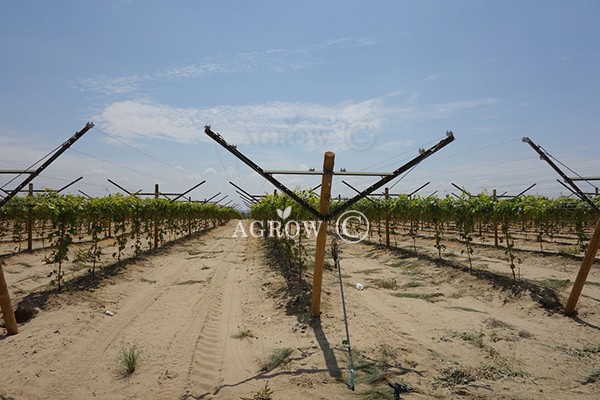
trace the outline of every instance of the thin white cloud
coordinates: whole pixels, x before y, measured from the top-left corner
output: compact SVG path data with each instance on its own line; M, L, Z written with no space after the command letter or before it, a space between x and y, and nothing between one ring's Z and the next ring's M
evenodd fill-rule
M431 75L425 78L425 80L436 80L443 76L440 74L434 74L436 75Z
M103 75L79 79L76 83L70 83L73 87L85 91L95 91L107 96L121 96L126 94L138 92L145 82L152 81L158 81L168 79L179 79L200 78L217 75L265 70L279 73L294 70L303 69L325 63L317 57L321 51L334 47L345 47L373 45L377 41L372 37L365 37L361 38L340 38L313 45L304 46L288 50L280 49L270 49L265 51L245 52L230 54L222 54L215 56L202 58L192 63L184 63L167 66L153 73L143 74L134 74L112 77Z
M178 108L162 104L134 101L123 101L110 104L94 119L104 130L119 137L131 140L142 137L167 140L182 143L190 143L210 140L204 133L204 124L211 124L215 130L223 133L229 143L251 146L289 146L310 150L326 147L334 151L341 151L349 149L368 150L376 144L377 138L387 127L400 122L450 118L464 111L498 103L498 99L484 99L424 105L399 106L385 104L386 95L381 97L360 102L346 102L336 105L293 102L273 102L236 106L218 106L206 108Z
M391 141L381 145L375 147L375 150L396 151L399 148L405 147L409 147L414 145L414 141L411 139L406 139L408 140L398 141Z

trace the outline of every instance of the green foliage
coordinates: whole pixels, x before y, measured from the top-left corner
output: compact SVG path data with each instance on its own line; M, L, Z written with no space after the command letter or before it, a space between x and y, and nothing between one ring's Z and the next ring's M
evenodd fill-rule
M124 375L130 375L134 373L141 359L141 351L135 343L131 345L123 345L119 353L118 358L119 363L121 368Z
M268 382L265 382L265 384L264 388L260 389L252 398L242 397L239 399L244 400L270 400L272 399L271 395L273 394L272 390L268 387Z
M277 348L272 351L271 355L268 356L261 365L261 371L268 372L282 365L287 365L290 361L289 357L290 357L294 350L289 347L285 348Z
M8 235L19 245L25 232L25 223L29 208L31 208L34 226L42 232L50 226L50 233L39 233L38 237L49 240L52 251L45 259L47 263L57 265L50 275L55 275L55 282L60 290L63 277L62 264L69 259L69 249L77 237L80 241L86 234L91 240L90 247L79 252L78 257L92 263L90 273L94 274L96 263L100 261L103 253L100 243L103 238L102 231L114 229L114 233L116 250L113 255L120 261L127 244L131 242L136 256L142 252L144 234L150 247L154 238L154 225L158 227L158 238L162 242L166 233L176 236L189 234L206 228L209 221L214 226L234 218L242 218L238 211L209 204L203 204L184 202L171 202L165 199L142 199L136 196L113 195L101 198L88 198L72 195L61 195L51 192L46 192L32 196L12 198L4 207L0 208L0 239Z

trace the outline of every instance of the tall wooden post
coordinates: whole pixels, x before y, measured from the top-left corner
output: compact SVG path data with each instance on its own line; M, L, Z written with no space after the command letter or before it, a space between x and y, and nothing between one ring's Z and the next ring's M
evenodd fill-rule
M498 225L497 221L494 220L494 236L495 246L498 247L499 238L498 237ZM494 189L493 192L493 197L495 200L497 196L496 193L496 189Z
M31 252L33 248L33 206L32 204L28 207L27 226L27 235L28 251ZM33 194L33 184L29 182L28 193L28 197L30 197L30 201Z
M316 242L315 257L313 279L313 284L311 302L311 315L314 319L320 316L320 305L322 286L322 280L324 259L327 234L327 221L322 221L318 231ZM323 215L327 214L329 211L330 197L335 153L327 151L324 156L323 173L321 187L319 212Z
M159 219L158 212L155 217L154 228L154 249L158 249L158 225ZM155 184L155 199L158 199L160 194L159 189L159 184Z
M2 267L2 262L0 262L0 308L2 311L3 317L7 331L9 335L18 334L18 327L14 313Z
M591 267L595 259L598 249L600 246L600 219L599 217L593 236L587 249L578 274L575 281L564 311L565 315L570 316L574 313L575 308Z
M390 248L390 239L389 212L388 208L389 204L386 200L385 211L385 225L386 243L386 247ZM389 190L386 186L385 191L385 199L388 200L389 198Z

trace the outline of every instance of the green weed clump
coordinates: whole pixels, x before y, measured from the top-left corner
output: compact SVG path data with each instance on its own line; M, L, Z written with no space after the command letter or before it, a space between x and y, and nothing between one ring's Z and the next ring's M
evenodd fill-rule
M282 365L287 365L290 361L289 357L290 357L294 350L289 347L285 348L278 348L274 349L271 355L267 359L262 362L261 367L261 371L268 372Z
M138 344L131 344L129 345L123 345L120 351L118 358L120 364L123 369L124 375L128 376L134 373L137 368L139 363L141 359L141 351L137 345Z
M242 400L272 400L272 396L273 392L268 386L268 382L266 382L264 388L263 388L256 392L252 398L244 397L239 398Z

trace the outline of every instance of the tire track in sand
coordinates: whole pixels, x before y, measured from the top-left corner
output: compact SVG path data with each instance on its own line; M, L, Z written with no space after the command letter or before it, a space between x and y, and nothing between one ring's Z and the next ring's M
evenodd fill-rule
M222 247L221 256L213 258L209 264L214 264L213 273L205 282L206 287L197 290L197 285L176 285L178 281L195 278L203 260L187 259L187 264L181 265L181 254L185 249L170 249L168 254L150 257L149 262L160 266L151 270L149 275L162 283L158 286L136 286L137 291L128 298L123 300L124 304L115 317L103 322L101 326L93 326L75 339L72 345L58 351L56 359L49 362L46 369L55 377L49 384L35 389L37 394L43 393L47 398L87 398L91 395L102 394L115 398L138 396L161 398L161 394L173 399L173 393L188 392L195 388L195 382L206 388L216 385L219 379L219 358L214 349L219 340L218 329L210 327L219 322L222 293L221 285L227 275L227 259L235 254L235 250L240 242L231 238L228 224L209 233L210 237L202 238L211 242L202 250L207 253L214 253ZM166 343L166 349L145 349L157 355L153 358L158 361L151 371L158 375L164 367L176 371L187 371L185 380L166 380L157 393L155 388L123 388L112 380L96 381L94 363L108 365L109 370L115 354L111 350L120 337L149 337L149 343ZM168 315L177 317L163 320L157 319L156 315L167 315L168 308ZM144 327L152 326L152 330L140 331ZM177 329L173 335L173 326Z

